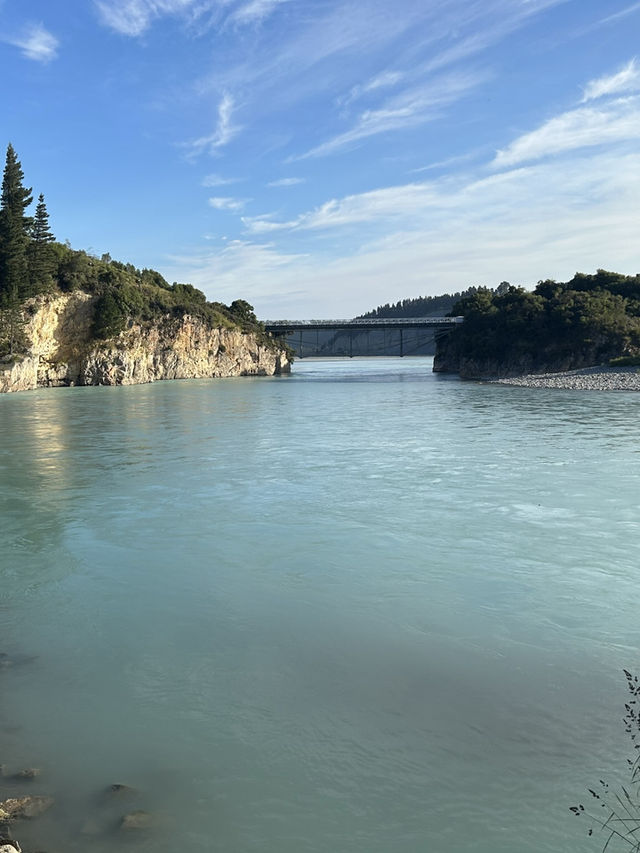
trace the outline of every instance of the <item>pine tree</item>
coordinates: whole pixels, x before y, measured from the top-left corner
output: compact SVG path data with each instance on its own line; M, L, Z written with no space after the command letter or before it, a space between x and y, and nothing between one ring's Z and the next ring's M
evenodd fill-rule
M31 288L31 293L38 293L48 290L52 285L52 274L55 268L55 258L50 245L55 239L49 227L49 218L43 194L39 194L31 231L31 239L28 249L28 257Z
M25 215L26 208L32 203L31 189L23 186L24 176L21 165L11 144L9 144L7 150L0 203L0 301L20 301L30 294L30 285L27 261L27 247L31 225L31 219Z
M11 144L8 144L0 201L0 347L11 356L25 347L22 301L30 294L31 289L27 259L27 249L31 219L25 215L26 208L32 203L31 189L23 187L24 175L19 161Z

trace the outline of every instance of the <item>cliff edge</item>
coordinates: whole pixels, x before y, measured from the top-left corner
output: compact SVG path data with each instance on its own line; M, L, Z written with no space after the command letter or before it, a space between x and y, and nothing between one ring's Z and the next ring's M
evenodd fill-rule
M186 314L180 317L169 314L151 323L135 323L106 341L96 339L92 332L97 295L75 290L71 293L37 297L26 306L25 334L28 344L27 354L19 360L0 362L0 393L35 389L39 387L140 384L166 379L209 378L255 375L272 375L289 372L290 364L286 351L275 342L267 343L256 334L239 328L213 327L202 318Z

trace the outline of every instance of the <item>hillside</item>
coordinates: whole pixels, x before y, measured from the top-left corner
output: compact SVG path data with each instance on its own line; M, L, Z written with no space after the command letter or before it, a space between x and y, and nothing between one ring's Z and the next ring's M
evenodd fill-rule
M464 323L438 344L434 365L436 372L457 372L465 378L502 377L576 369L606 363L613 359L624 358L632 359L640 355L640 276L627 276L599 269L594 275L578 273L568 282L540 281L533 291L511 286L494 291L482 288L457 302L450 313L464 316Z
M205 294L188 284L168 283L159 272L114 260L106 253L100 258L56 241L50 229L48 213L42 193L39 197L34 216L27 215L33 200L32 191L23 186L24 174L13 149L9 144L3 178L0 211L0 390L19 390L45 385L78 384L127 384L158 379L272 373L289 369L289 352L258 323L251 305L239 298L228 305L207 301Z

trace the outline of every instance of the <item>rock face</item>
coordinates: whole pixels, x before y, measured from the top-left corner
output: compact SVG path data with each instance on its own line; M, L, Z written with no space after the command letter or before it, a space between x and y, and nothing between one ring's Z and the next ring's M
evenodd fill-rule
M505 353L504 358L474 358L466 354L463 339L458 330L437 339L436 352L432 371L443 373L458 373L463 379L495 379L522 376L532 374L543 374L582 369L604 363L620 354L604 337L594 337L587 346L561 354L557 352L548 352L541 348L538 352L515 355Z
M265 346L251 333L245 333L238 329L210 328L201 319L189 316L178 318L167 317L155 325L134 325L112 340L103 342L91 338L95 296L81 292L75 293L39 298L34 305L34 312L27 324L26 333L31 342L31 353L19 363L0 365L0 393L47 387L77 385L130 385L166 379L206 378L251 375L272 375L290 371L290 364L284 351L276 347Z
M17 819L28 819L37 817L52 806L54 802L53 798L44 796L27 796L18 798L10 798L0 803L0 820L5 821L11 821Z

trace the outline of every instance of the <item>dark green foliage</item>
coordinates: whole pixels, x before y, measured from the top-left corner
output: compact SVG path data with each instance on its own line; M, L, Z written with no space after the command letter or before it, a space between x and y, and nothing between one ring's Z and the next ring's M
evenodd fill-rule
M31 239L27 249L28 262L32 294L51 291L53 284L52 275L57 266L55 254L51 245L55 239L49 227L49 218L43 194L39 194L31 232Z
M31 295L30 279L27 261L27 248L31 223L25 212L32 201L31 189L24 188L24 176L21 165L11 144L8 144L5 166L3 176L0 206L0 301L5 305L21 300Z
M253 326L258 322L252 305L246 301L241 299L233 301L229 307L229 312L234 321L246 326Z
M89 291L94 291L98 283L98 261L83 251L74 251L69 246L55 244L54 249L57 259L57 266L56 275L58 286L63 292L67 292L82 289Z
M127 314L114 290L107 290L96 302L93 326L93 335L98 338L103 339L114 337L124 330L126 326Z
M32 201L31 189L23 187L24 175L13 147L8 145L0 209L0 356L17 354L26 351L27 342L24 332L25 299L46 292L81 290L96 296L93 329L95 336L104 339L115 337L133 324L155 324L169 322L190 315L214 327L241 328L255 333L266 346L278 346L256 319L252 306L242 300L236 300L229 308L219 302L208 302L204 293L190 284L168 283L160 273L152 269L139 270L132 264L115 261L108 252L98 258L86 252L73 250L70 245L56 242L50 228L44 196L40 193L33 220L25 214Z
M361 318L377 318L381 319L404 318L438 316L444 316L450 312L455 302L477 290L477 288L473 287L461 293L447 294L436 296L419 297L411 299L405 299L393 304L388 303L362 315Z
M540 281L533 292L510 286L499 291L482 288L458 301L452 308L452 315L464 315L464 323L452 333L439 349L437 363L447 361L451 370L456 361L466 375L476 373L486 375L573 368L601 363L617 356L640 354L640 315L637 297L640 279L599 270L595 275L576 274L570 282Z

